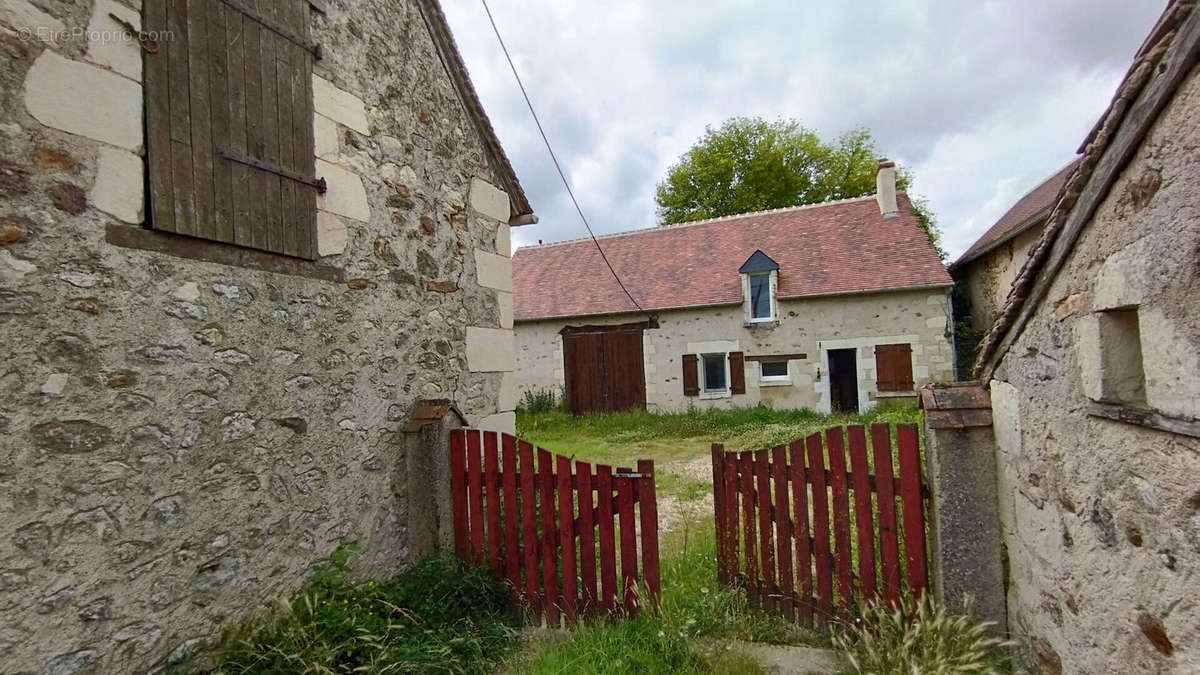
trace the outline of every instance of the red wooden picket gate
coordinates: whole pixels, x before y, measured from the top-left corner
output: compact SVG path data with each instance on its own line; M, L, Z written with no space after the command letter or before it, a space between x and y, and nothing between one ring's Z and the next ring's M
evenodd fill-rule
M727 454L719 443L712 446L719 584L744 588L752 603L808 626L851 620L859 608L878 599L897 604L905 587L918 596L929 586L924 505L929 493L922 479L918 432L916 425L896 425L898 476L894 474L891 426L878 424L871 427L871 453L863 426L827 429L823 444L820 432L769 450ZM902 520L897 524L897 497L900 501Z
M527 442L499 432L467 429L451 432L451 463L455 548L458 556L478 564L486 564L509 584L518 598L551 626L574 625L580 616L635 616L639 610L638 560L640 547L642 578L653 603L660 597L657 514L653 460L638 460L637 471L571 460L539 448L535 448ZM621 586L618 603L617 566L619 558Z

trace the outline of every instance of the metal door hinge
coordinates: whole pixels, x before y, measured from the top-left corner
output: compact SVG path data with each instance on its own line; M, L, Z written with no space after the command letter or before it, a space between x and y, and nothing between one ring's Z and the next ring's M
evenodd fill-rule
M299 46L312 54L316 60L321 60L323 56L323 51L319 43L310 43L287 28L266 17L261 16L242 4L241 0L220 0L225 4L234 9L246 17L275 33L281 37Z

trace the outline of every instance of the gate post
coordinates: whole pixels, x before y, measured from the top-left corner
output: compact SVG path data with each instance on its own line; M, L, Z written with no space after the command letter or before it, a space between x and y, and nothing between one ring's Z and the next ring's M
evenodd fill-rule
M990 398L986 389L972 382L945 386L926 385L920 392L920 401L925 413L926 461L932 499L930 529L931 560L935 570L933 588L936 600L950 611L961 609L968 600L972 602L972 614L976 620L995 622L991 633L1003 636L1007 627L1006 597L997 491L997 471Z
M451 488L450 453L450 432L466 425L466 419L449 400L422 400L415 402L410 420L404 429L404 458L408 543L410 556L413 561L421 561L435 554L452 552L454 530Z

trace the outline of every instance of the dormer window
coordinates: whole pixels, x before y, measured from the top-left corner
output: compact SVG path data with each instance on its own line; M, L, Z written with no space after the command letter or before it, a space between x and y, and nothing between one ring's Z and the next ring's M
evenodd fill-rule
M778 318L776 297L779 265L759 249L739 269L742 279L745 310L745 319L747 324L773 322Z
M758 273L749 275L750 287L750 299L751 321L773 319L771 308L771 273Z

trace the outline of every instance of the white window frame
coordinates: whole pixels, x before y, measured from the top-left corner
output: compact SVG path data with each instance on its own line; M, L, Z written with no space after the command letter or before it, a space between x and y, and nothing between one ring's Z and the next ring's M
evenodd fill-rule
M731 376L729 362L729 353L712 352L700 354L697 364L699 371L700 395L701 399L723 398L731 396L731 391L730 384ZM709 389L707 385L707 381L705 369L705 359L710 358L721 358L723 363L725 380L723 389Z
M791 384L791 373L790 360L763 360L759 362L759 381L762 386L775 386ZM769 363L780 363L784 363L786 368L786 373L781 376L770 376L764 375L762 369L764 364Z
M775 295L776 289L775 276L775 272L754 272L746 275L747 279L746 291L747 312L748 322L755 323L771 322L776 320ZM754 305L752 292L754 277L765 277L767 281L768 299L768 315L764 317L753 317Z

